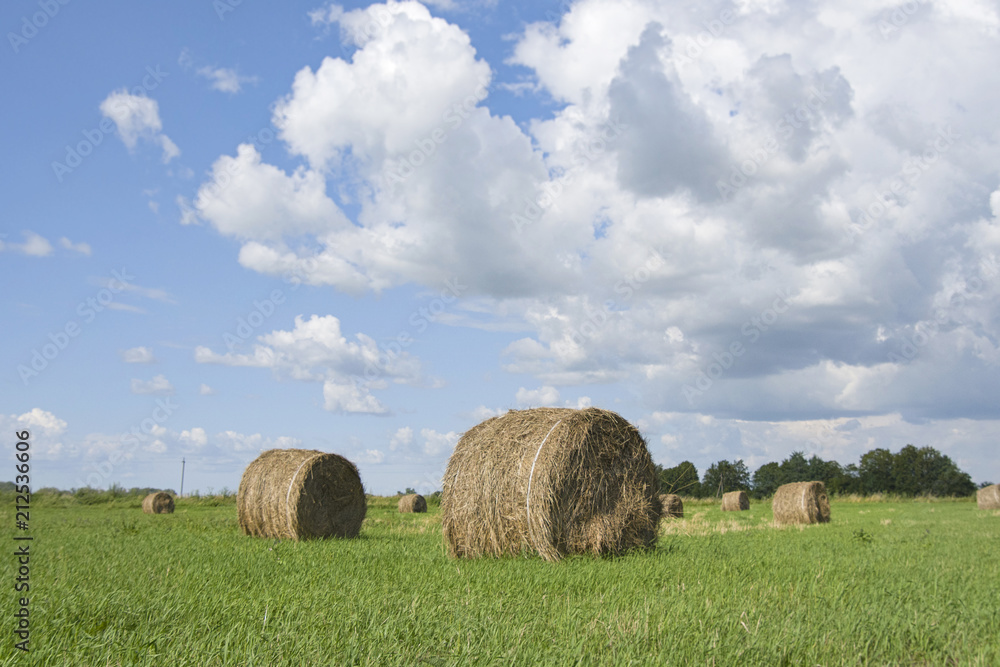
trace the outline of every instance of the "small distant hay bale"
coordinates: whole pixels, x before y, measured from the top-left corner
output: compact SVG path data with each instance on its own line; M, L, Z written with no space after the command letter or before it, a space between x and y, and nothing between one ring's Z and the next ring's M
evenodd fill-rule
M142 503L143 512L149 514L153 514L174 513L174 501L171 495L165 492L156 492L150 494L145 497Z
M426 500L421 494L409 494L401 496L398 502L398 511L402 513L420 513L427 512L427 505Z
M992 509L1000 509L1000 483L982 488L977 491L977 505L979 509L989 510Z
M449 460L444 480L441 505L443 532L451 557L512 556L534 551L547 561L557 561L566 555L587 553L607 555L655 545L660 515L655 467L640 433L617 413L598 409L542 408L516 411L484 421L463 434Z
M667 518L683 518L683 503L679 495L672 494L660 494L659 498L662 508L661 516Z
M247 466L242 477L237 496L237 510L240 527L244 534L270 538L295 540L332 537L351 538L358 535L366 513L366 498L357 467L343 456L313 450L291 449L273 449L264 452Z
M804 524L825 523L830 521L830 505L824 483L819 481L787 483L778 488L773 496L772 507L775 521L780 524Z
M722 511L742 511L749 510L750 503L748 495L743 491L734 491L723 494L721 507Z

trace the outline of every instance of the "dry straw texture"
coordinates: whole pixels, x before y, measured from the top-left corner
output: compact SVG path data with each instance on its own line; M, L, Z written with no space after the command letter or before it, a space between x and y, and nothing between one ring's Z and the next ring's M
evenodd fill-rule
M671 494L660 494L659 498L662 508L662 512L661 516L669 518L683 518L683 503L679 495Z
M427 512L427 505L426 500L421 494L409 494L401 497L398 502L398 511L402 513L418 513Z
M790 483L781 486L776 490L772 503L773 514L776 522L780 524L802 524L825 523L830 521L830 506L824 483L819 481Z
M301 539L335 537L356 537L366 514L366 500L360 476L354 464L339 455L312 450L290 449L274 449L265 452L247 466L242 477L237 496L237 508L240 527L245 534L278 539Z
M1000 509L1000 483L982 488L977 491L977 504L979 509Z
M721 507L722 511L739 511L748 510L750 505L748 495L743 491L734 491L723 494Z
M660 516L655 468L641 434L620 415L600 409L543 408L510 412L483 422L463 434L447 464L441 505L443 530L451 557L475 557L536 552L546 560L555 561L570 553L617 554L632 548L654 545Z
M142 503L142 508L144 513L151 514L174 513L174 502L172 497L169 493L163 492L156 492L150 494L145 497Z

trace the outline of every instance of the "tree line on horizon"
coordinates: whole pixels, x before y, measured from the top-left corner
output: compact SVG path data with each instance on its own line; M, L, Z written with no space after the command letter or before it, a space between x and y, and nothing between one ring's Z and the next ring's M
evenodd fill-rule
M814 455L807 459L802 451L794 451L780 463L769 462L759 467L752 475L742 459L731 461L721 460L711 465L700 479L695 465L688 460L669 468L656 465L661 492L702 498L717 496L724 492L741 490L758 499L771 496L782 484L805 481L823 481L829 493L837 495L887 493L909 496L931 495L960 497L974 494L977 489L992 484L986 481L979 486L947 456L928 446L918 448L909 443L895 454L884 448L876 448L863 454L858 464L842 465L834 460L826 461Z
M836 461L825 461L814 454L807 459L802 451L794 451L780 463L770 462L759 467L752 475L742 459L733 461L721 460L711 465L700 478L694 463L686 461L669 468L655 464L661 493L671 493L698 498L713 497L729 491L742 490L759 499L770 496L783 484L804 481L823 481L829 493L836 495L888 493L909 496L929 495L962 497L974 494L978 488L989 486L992 482L983 482L979 486L947 456L928 446L920 448L908 444L895 454L884 448L876 448L862 455L858 464L842 465ZM85 488L70 491L83 503L98 502L118 497L146 495L161 490L147 487L126 489L114 483L107 491ZM0 482L0 493L14 492L16 487L13 482ZM46 487L32 493L66 493L55 488ZM228 489L223 489L222 495L233 495ZM442 492L438 491L427 497L439 497ZM413 489L407 488L405 493L416 493ZM166 489L169 494L177 495L172 489Z

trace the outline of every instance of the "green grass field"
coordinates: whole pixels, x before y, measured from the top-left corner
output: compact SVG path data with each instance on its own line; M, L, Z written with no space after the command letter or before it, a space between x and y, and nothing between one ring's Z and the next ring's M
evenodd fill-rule
M394 499L373 498L360 539L281 543L241 536L232 499L214 505L181 499L174 515L144 516L135 501L90 506L35 502L32 508L31 615L30 663L42 665L787 665L1000 665L1000 512L978 511L973 501L832 502L833 523L801 528L772 527L770 505L758 502L746 513L722 513L715 503L686 502L684 520L664 521L656 550L613 559L574 557L553 565L534 557L459 562L446 557L436 505L425 515L398 515ZM0 659L3 665L28 663L14 647L12 613L8 611ZM2 567L6 610L14 609L12 528ZM13 497L3 498L2 521L14 526Z

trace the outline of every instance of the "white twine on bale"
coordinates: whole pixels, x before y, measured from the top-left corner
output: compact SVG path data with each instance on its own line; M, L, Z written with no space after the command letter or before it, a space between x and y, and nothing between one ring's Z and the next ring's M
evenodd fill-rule
M290 493L300 470L308 463L313 460L323 455L320 453L303 461L296 470L291 479L286 495L286 515L288 522L289 533L292 533L292 519L289 505Z
M529 476L529 481L526 496L526 506L527 520L530 527L530 493L535 465L542 449L542 448L550 435L561 422L563 420L559 419L553 426L543 439L535 455Z

